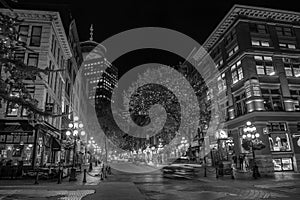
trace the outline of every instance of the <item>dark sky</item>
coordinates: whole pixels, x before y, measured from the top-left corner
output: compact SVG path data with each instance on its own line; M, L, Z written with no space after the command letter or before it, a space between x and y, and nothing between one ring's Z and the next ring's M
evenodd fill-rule
M72 15L76 20L80 39L82 41L88 40L90 36L89 31L90 24L94 24L94 40L100 43L104 40L113 35L129 29L140 27L151 26L161 27L173 29L181 32L191 37L202 44L235 3L236 4L258 6L295 11L300 11L297 1L285 0L276 1L274 0L189 0L108 0L82 0L84 1L72 0L17 0L21 3L30 2L65 4L71 9ZM13 7L14 3L10 3Z
M89 27L92 22L94 25L94 39L99 42L117 33L133 28L147 26L154 26L170 28L184 33L201 43L205 40L234 4L238 4L258 6L281 9L300 11L300 7L296 5L296 1L286 0L275 1L275 0L219 0L132 0L113 0L99 1L86 0L79 3L73 3L73 1L69 1L71 5L74 16L76 18L81 40L89 39Z
M81 41L89 39L89 28L91 23L94 23L94 40L100 42L117 33L133 28L147 26L156 26L174 29L188 35L201 43L205 40L234 4L250 5L255 6L261 6L270 8L285 9L300 12L300 8L297 4L295 0L282 0L278 1L272 0L188 0L103 0L82 0L84 1L72 0L17 0L21 3L25 2L54 3L58 5L62 3L68 4L71 9L73 17L76 19ZM10 3L13 7L14 4Z

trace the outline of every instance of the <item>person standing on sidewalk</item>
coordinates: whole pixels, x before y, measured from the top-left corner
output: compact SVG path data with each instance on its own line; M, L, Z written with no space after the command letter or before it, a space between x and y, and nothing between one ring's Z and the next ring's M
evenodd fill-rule
M101 161L100 168L101 168L101 172L104 176L104 161Z

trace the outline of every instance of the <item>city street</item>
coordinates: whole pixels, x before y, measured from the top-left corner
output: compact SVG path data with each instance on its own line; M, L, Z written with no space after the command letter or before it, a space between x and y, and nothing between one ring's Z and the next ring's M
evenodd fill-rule
M124 1L110 1L36 0L21 1L15 0L0 0L0 200L200 200L257 200L264 199L293 200L300 199L300 9L295 2L277 3L265 0L239 1L234 0L220 1L173 1L165 0L143 1L132 0Z
M229 177L224 177L216 179L213 174L207 174L207 177L203 177L203 171L199 171L199 177L192 180L163 178L160 171L153 171L144 174L142 170L149 170L150 166L145 166L145 168L141 165L135 165L131 163L113 163L113 167L125 170L134 169L137 173L129 173L113 170L113 174L108 176L102 182L98 176L92 177L98 172L99 168L97 166L87 177L87 183L82 183L83 174L77 175L77 182L68 182L67 178L61 185L53 181L49 182L42 182L35 186L32 181L15 181L5 180L1 181L0 192L0 200L27 199L62 199L66 200L73 199L82 199L86 200L99 199L138 200L143 199L147 200L176 199L188 200L199 199L213 200L214 199L222 200L227 199L284 199L296 199L300 197L300 176L294 173L288 174L277 174L277 178L267 178L244 180L233 180Z

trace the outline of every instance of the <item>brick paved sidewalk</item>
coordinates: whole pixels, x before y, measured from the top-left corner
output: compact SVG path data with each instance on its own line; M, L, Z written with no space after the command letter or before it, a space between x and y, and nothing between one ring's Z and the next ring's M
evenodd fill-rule
M82 173L77 174L76 179L78 180L69 182L69 177L63 178L61 184L58 184L58 179L42 180L38 180L38 185L36 186L54 186L56 185L61 187L70 186L90 185L96 185L100 183L101 181L100 176L94 176L100 172L100 166L96 166L98 167L93 167L93 171L86 174L86 183L83 183L84 174L82 169ZM34 186L35 180L36 179L2 179L4 180L0 180L0 189L2 187L1 186L10 187L15 187L27 185L27 186L31 185Z

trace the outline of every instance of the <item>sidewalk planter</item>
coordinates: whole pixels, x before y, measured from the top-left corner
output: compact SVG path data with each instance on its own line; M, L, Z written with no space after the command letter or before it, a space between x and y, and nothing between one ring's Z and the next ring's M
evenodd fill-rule
M235 169L233 171L234 178L237 179L247 180L248 178L248 180L253 178L252 175L253 175L252 171L242 171Z

